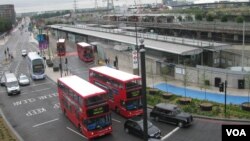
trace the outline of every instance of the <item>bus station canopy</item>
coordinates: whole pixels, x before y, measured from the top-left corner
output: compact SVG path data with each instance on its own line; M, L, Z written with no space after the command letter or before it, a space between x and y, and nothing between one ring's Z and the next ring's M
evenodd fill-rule
M188 43L190 44L182 44L181 39L179 43L166 42L162 41L145 38L144 41L145 48L147 48L164 52L171 53L179 55L193 55L200 54L206 47L213 46L213 48L210 48L211 50L216 49L224 49L219 46L228 47L229 45L220 44L214 43L212 44L204 42L202 45L197 47L197 45L193 43L192 44L193 40ZM118 34L103 32L95 30L90 30L83 28L75 28L70 26L64 25L51 25L50 27L54 29L60 30L62 31L85 35L91 36L108 40L124 43L129 44L136 45L136 41L135 37L121 34ZM190 40L192 39L187 39Z

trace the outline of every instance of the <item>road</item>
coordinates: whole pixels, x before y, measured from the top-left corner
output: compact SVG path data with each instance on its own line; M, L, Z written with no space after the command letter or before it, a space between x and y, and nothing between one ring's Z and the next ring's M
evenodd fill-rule
M30 86L21 87L21 94L16 96L8 96L4 87L0 87L0 105L5 115L13 127L25 141L70 141L68 140L78 141L87 140L84 136L80 134L70 121L64 116L59 107L59 104L57 92L57 84L48 78L44 80L32 81ZM162 130L162 140L169 141L185 141L189 140L196 141L221 141L221 124L228 122L211 120L195 119L193 125L188 128L180 128L170 124L152 122ZM21 56L21 50L25 49L29 51L37 51L37 48L35 44L29 42L30 35L28 32L16 30L18 31L12 33L12 35L6 45L13 54L15 59L8 64L3 63L4 57L0 57L1 65L1 71L9 70L17 74L23 73L27 74L27 68L26 59ZM130 140L133 141L142 140L137 137L127 134L123 130L124 118L112 112L112 120L113 134L96 139L102 141L126 141ZM94 64L86 64L80 61L77 56L73 55L68 57L70 63L69 66L73 73L87 80L88 68L94 66ZM5 47L1 47L0 50L1 56L4 56L3 51ZM74 52L74 48L68 48L66 52ZM56 44L52 39L51 44Z

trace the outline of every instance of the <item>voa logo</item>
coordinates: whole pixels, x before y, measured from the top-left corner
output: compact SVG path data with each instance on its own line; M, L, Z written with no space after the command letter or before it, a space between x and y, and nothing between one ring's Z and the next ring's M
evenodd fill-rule
M246 136L246 133L244 129L238 130L240 129L226 129L227 136Z

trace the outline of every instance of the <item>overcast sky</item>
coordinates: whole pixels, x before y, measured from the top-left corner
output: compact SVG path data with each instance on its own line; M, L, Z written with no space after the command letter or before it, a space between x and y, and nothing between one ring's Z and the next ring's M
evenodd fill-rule
M73 1L75 0L0 0L0 4L14 4L16 12L19 13L37 11L45 11L56 10L69 9L73 9ZM162 0L113 0L115 5L122 5L126 4L128 5L135 4L135 1L138 3L142 2L140 3L160 3ZM77 2L77 8L81 9L84 8L93 8L95 5L95 0L76 0ZM102 6L100 7L106 6L106 1L108 0L97 0L98 2L98 6ZM219 1L220 0L194 0L193 1L197 1L199 3ZM248 1L246 0L233 0L236 1ZM192 0L186 0L188 1L192 1Z

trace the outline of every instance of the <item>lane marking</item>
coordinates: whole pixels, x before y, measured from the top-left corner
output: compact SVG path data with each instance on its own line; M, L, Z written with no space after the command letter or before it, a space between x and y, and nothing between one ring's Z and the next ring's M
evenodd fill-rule
M178 130L180 129L180 127L176 127L176 128L163 137L161 139L162 141L166 139Z
M74 130L69 127L67 127L67 129L82 137L86 139L88 138L78 132Z
M57 117L56 119L55 119L41 123L37 124L31 127L36 127L49 123L59 120Z
M112 118L112 120L117 122L120 123L122 122L118 120Z
M51 88L46 88L38 90L22 93L21 94L23 95L32 94L32 93L46 90L49 90Z
M44 83L36 84L34 83L28 86L29 87L39 86L42 85L51 84L53 82L46 82Z

